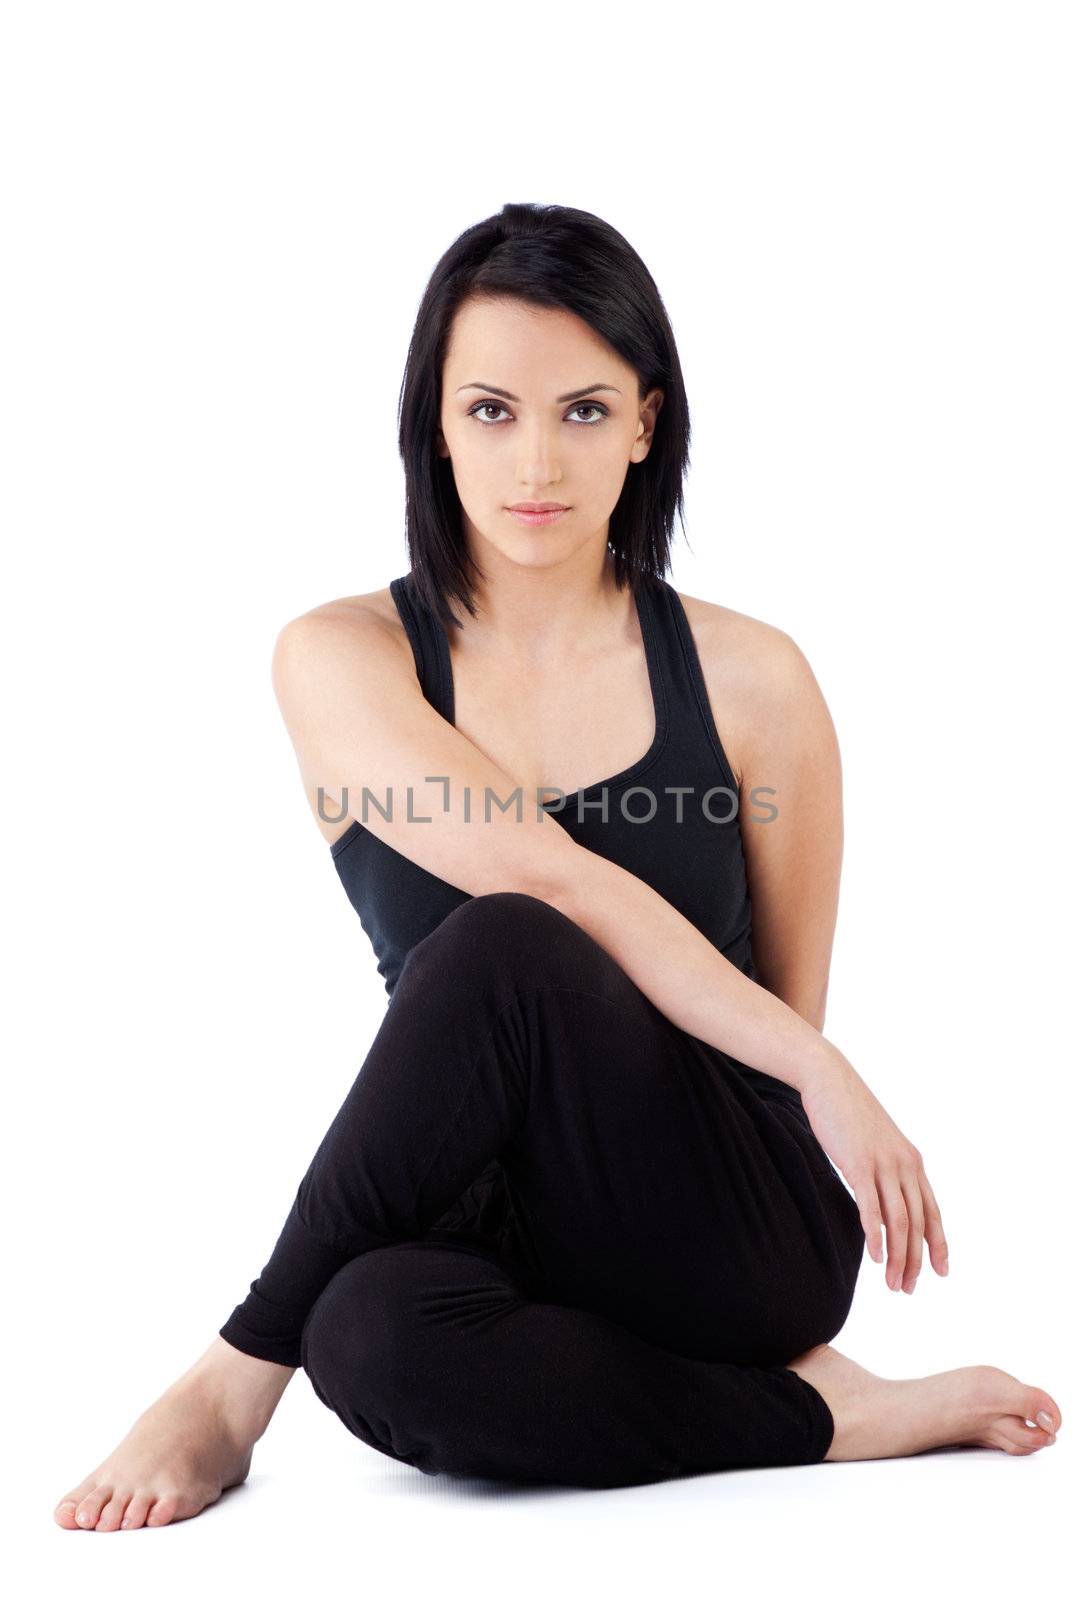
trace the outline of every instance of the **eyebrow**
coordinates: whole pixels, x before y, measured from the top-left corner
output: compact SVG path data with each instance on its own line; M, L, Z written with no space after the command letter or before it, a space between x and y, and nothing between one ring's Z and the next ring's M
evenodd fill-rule
M619 395L621 391L614 386L600 383L591 385L579 390L557 397L556 403L567 403L606 389ZM481 389L504 399L519 403L520 399L511 393L493 385L475 382L458 387L457 394L466 389Z

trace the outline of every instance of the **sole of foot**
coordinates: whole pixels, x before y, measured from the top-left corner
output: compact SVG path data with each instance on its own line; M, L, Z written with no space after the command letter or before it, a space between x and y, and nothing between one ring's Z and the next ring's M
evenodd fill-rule
M892 1380L881 1378L824 1344L787 1365L820 1393L833 1415L836 1430L825 1461L899 1457L947 1447L986 1447L1018 1455L1030 1455L1055 1443L1062 1421L1060 1409L1050 1392L1024 1383L995 1366L964 1367L916 1379Z

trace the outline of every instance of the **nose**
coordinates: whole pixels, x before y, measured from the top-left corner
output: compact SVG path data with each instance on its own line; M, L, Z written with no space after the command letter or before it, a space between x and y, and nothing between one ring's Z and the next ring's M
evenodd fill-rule
M518 480L522 485L525 499L542 499L561 482L562 477L557 436L547 423L532 424L523 424L520 436L521 453L518 465Z

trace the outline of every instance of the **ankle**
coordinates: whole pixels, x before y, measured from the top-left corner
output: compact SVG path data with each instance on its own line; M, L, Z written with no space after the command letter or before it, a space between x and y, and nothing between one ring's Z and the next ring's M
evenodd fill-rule
M231 1428L254 1442L266 1429L287 1385L298 1369L247 1355L229 1344L218 1335L185 1376L214 1399Z

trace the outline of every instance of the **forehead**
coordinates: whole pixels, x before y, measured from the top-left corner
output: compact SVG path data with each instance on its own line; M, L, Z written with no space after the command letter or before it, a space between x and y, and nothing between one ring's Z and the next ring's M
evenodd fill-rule
M531 377L538 374L541 384L573 387L580 383L621 377L625 366L615 351L584 320L563 308L541 307L510 299L492 300L473 299L461 305L453 320L444 373L453 383L478 380L515 389L518 381L527 386ZM585 363L592 358L594 371L586 376Z

